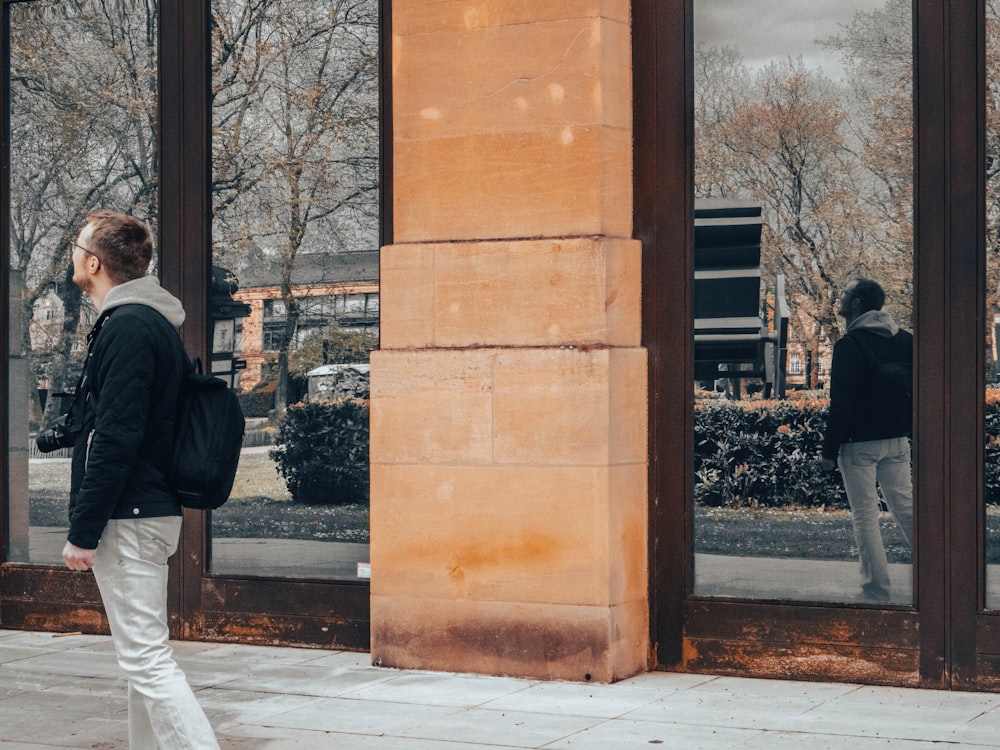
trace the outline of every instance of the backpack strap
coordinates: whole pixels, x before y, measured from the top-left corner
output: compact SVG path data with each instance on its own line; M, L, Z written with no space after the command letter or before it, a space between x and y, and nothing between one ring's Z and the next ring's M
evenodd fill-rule
M857 331L853 331L846 334L857 346L861 351L867 361L868 369L872 371L876 370L882 363L876 355L869 343L865 340L867 336L861 335Z
M86 338L88 349L88 359L92 350L94 342L98 334L112 314L118 309L115 307L102 312L92 327Z
M893 390L897 390L905 394L908 398L912 399L912 362L905 362L897 360L882 360L874 352L866 336L862 335L855 331L848 334L861 350L868 361L868 367L872 377L888 386ZM888 339L893 340L899 333Z
M93 399L96 403L96 399L88 386L88 369L93 350L94 343L101 329L116 308L111 308L100 315L86 336L87 348L87 355L72 393L60 393L54 395L72 396L72 400L65 413L69 416L69 425L82 418L82 410L87 402Z

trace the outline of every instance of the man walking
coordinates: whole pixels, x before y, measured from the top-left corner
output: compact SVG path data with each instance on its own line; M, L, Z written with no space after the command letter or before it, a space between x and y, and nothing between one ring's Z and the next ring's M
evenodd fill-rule
M852 281L841 295L838 312L847 322L846 333L834 346L830 387L830 403L827 430L822 449L822 467L833 471L835 460L842 474L852 514L856 544L859 551L863 600L886 603L890 598L890 583L887 559L879 525L879 490L907 543L912 548L913 511L909 438L912 428L911 388L891 383L884 366L894 366L908 375L912 369L913 339L911 334L899 328L889 313L882 311L886 295L879 283L861 277Z
M165 480L180 389L188 358L177 331L185 316L180 301L161 288L156 278L146 275L152 256L152 240L146 225L134 217L106 210L94 210L71 248L74 283L93 300L101 313L88 339L89 352L71 413L70 429L75 435L72 465L68 538L62 555L70 570L93 570L109 621L117 659L128 680L129 747L133 750L218 750L216 738L185 677L173 659L167 619L167 561L177 548L181 524L181 508Z

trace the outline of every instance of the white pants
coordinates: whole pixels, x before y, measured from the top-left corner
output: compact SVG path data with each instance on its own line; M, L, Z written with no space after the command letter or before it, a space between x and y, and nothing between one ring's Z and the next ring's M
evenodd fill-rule
M842 444L837 461L851 508L856 543L859 552L863 590L879 598L888 598L890 587L887 558L879 526L879 496L876 487L881 487L883 497L907 543L912 549L913 509L909 439L904 437Z
M128 679L129 746L131 750L218 750L219 746L212 729L184 675L174 660L169 640L167 606L168 558L176 551L181 527L181 516L138 519L109 520L95 552L93 569L109 621L118 663Z

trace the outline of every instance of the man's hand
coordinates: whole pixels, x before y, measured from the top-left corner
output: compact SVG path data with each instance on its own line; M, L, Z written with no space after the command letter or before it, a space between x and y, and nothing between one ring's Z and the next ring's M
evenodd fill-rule
M63 554L63 558L68 568L77 571L85 571L91 569L94 563L94 550L85 549L78 547L67 541L64 547Z
M828 472L832 472L835 468L836 464L834 460L826 458L821 458L820 463L822 470Z

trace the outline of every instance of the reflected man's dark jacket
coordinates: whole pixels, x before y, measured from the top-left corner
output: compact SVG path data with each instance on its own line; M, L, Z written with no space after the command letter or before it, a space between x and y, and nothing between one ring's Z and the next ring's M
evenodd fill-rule
M912 429L912 408L905 399L889 399L873 385L874 363L870 351L877 363L913 363L913 339L910 333L898 328L887 313L866 313L876 324L867 326L859 317L860 325L851 327L849 333L838 340L834 347L830 384L830 406L822 452L823 458L836 459L841 444L908 436ZM879 320L888 321L889 325L878 325Z

